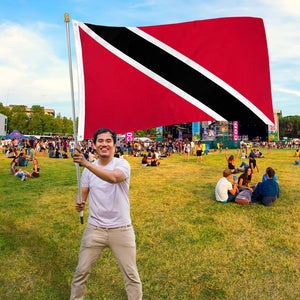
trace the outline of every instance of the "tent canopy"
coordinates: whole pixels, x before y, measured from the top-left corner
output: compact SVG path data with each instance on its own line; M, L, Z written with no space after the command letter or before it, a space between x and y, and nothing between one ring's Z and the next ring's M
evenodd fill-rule
M15 138L19 139L21 138L25 140L26 140L26 137L19 132L18 130L15 130L6 137L12 139Z

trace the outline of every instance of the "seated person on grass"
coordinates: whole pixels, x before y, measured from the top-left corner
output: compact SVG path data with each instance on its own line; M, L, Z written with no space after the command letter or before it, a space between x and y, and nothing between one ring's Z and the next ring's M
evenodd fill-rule
M64 150L62 157L65 159L69 158L68 157L68 155L67 150Z
M27 166L28 162L28 161L25 156L23 152L22 151L19 155L18 160L18 165L21 166Z
M238 158L239 153L239 149L237 149L237 154L235 158L234 155L230 155L229 158L227 154L228 149L226 146L225 153L225 157L228 163L228 169L230 169L232 173L239 173L239 171L243 172L246 167L248 167L248 165L243 161L239 167L235 168L235 163Z
M233 185L229 180L230 176L232 175L232 171L229 169L227 169L223 171L223 176L218 182L216 186L215 191L216 200L222 203L233 202L238 193L237 180L236 178L233 183Z
M238 184L239 192L246 189L251 191L252 193L253 191L253 187L250 186L251 181L252 177L251 167L247 167L243 173L243 174L239 176L238 180Z
M252 196L252 202L261 202L263 205L268 206L272 205L276 200L279 196L279 187L278 183L274 180L275 172L270 166L268 169L267 167L267 180L259 183L257 184L254 192Z
M16 157L16 156L15 152L13 148L9 147L7 151L6 152L6 157L8 158L12 158Z
M49 158L55 158L55 153L53 149L51 149L53 148L49 149Z
M264 158L264 156L261 151L260 152L258 148L255 153L257 158Z
M55 153L55 158L61 158L61 153L60 153L58 148L56 148Z
M151 160L151 164L149 165L153 166L157 166L161 164L160 163L158 159L156 157L154 153L153 154Z
M267 180L268 179L267 176L268 169L270 168L269 166L266 170L266 172L263 176L262 178L262 182ZM277 181L277 178L276 173L273 178L273 180Z
M26 176L22 169L18 169L16 168L18 161L17 157L16 159L15 157L11 163L10 168L10 174L15 176L22 179L20 180L22 181L26 180Z
M39 170L40 172L40 167L37 159L34 159L33 162L34 166L32 170L34 172L30 173L26 171L25 172L26 176L32 178L36 178L40 177Z
M142 166L147 166L148 164L147 160L147 156L145 153L143 156L142 162Z

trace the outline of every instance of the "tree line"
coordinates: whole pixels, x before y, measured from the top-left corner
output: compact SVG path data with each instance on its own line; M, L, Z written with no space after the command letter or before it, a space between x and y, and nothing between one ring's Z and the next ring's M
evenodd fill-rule
M7 133L17 130L23 134L28 135L51 135L49 134L58 135L73 135L73 124L72 120L66 117L62 117L59 113L56 117L44 113L44 108L38 105L31 106L29 115L26 111L26 107L22 105L15 106L10 109L2 105L4 104L0 102L0 113L8 117L7 124Z
M280 137L296 138L300 137L300 116L298 116L294 115L296 116L291 116L281 117L279 120L279 129Z
M73 135L73 123L71 118L63 117L59 114L55 117L44 113L44 108L38 105L32 106L29 115L26 111L26 107L22 105L15 106L11 109L4 107L0 101L0 113L8 117L7 130L8 134L14 130L17 130L23 134L30 135ZM289 138L300 137L300 116L287 116L279 118L279 132L281 137L287 137ZM142 130L135 132L135 136L155 136L156 131L155 127L147 130Z
M23 134L28 135L59 135L68 136L73 135L73 122L71 118L63 117L59 114L55 117L44 113L44 108L38 105L31 106L30 113L26 112L26 107L22 105L15 106L10 109L6 107L0 101L0 113L8 117L7 132L8 134L14 130L17 130ZM155 136L156 132L156 128L150 128L152 129L141 130L135 132L135 137L151 136ZM76 122L78 125L78 117Z

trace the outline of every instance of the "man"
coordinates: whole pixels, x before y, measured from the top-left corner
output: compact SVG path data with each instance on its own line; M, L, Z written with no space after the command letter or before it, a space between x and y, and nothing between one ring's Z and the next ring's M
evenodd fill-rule
M266 169L266 173L265 173L262 178L262 182L267 180L268 179L267 174L269 169L271 169L271 167L269 167ZM277 178L276 173L273 178L273 180L277 181Z
M24 155L24 154L22 151L19 155L18 160L18 165L21 166L27 166L28 162L28 161Z
M237 184L238 180L237 179L235 175L233 186L229 179L232 173L231 169L227 169L223 171L223 176L218 182L216 186L215 191L216 200L222 203L233 202L238 193L238 189Z
M86 228L84 232L81 244L79 256L79 260L72 284L71 299L83 299L86 288L86 282L99 255L105 247L109 247L113 252L117 260L125 282L128 299L142 299L142 286L136 265L136 248L134 231L131 224L129 199L128 195L130 178L130 166L127 161L113 157L116 145L116 133L109 129L101 128L94 133L94 143L99 159L93 163L88 162L80 151L75 149L73 157L74 162L81 164L85 168L82 174L81 183L82 202L79 202L77 193L76 200L76 210L79 211L83 210L88 196L89 196L89 216Z
M267 180L264 181L257 184L253 195L252 196L252 202L261 202L263 205L268 206L272 205L279 196L279 187L278 183L274 180L275 172L270 166L266 170Z

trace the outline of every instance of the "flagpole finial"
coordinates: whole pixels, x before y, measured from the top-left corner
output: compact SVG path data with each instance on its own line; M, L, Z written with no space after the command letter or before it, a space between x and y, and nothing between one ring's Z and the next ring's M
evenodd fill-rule
M64 16L64 22L70 22L70 17L69 13L65 13Z

